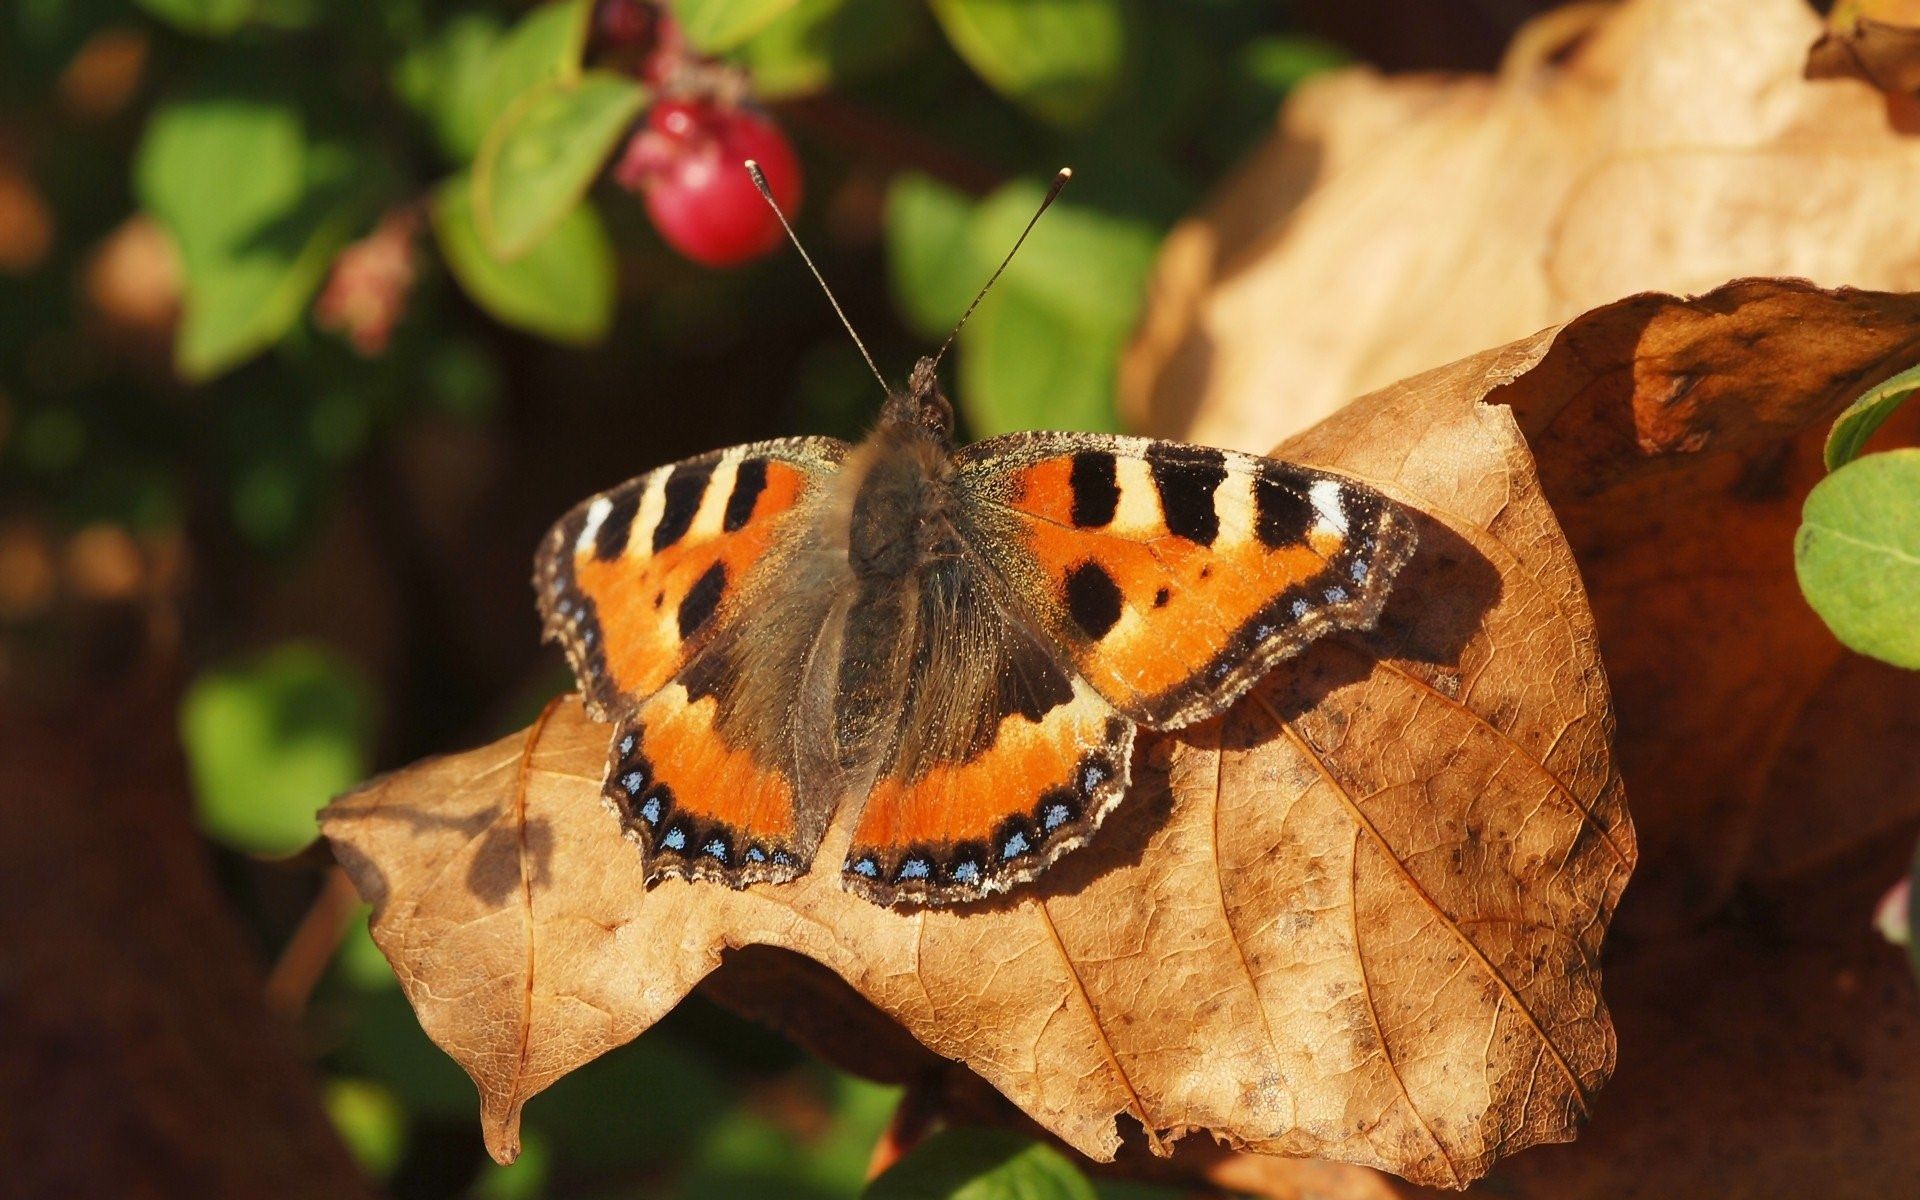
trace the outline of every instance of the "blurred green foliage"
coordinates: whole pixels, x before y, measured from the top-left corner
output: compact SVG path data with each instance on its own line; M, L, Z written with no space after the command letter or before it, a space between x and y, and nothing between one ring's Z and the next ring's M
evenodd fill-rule
M550 81L523 94L490 129L475 161L472 191L476 217L488 254L503 263L512 263L553 231L573 210L646 103L648 94L642 86L614 72L594 71L573 79Z
M357 671L321 646L288 643L244 665L205 673L190 685L180 706L181 735L188 757L201 826L212 838L241 851L269 855L290 853L311 842L317 834L315 815L328 800L357 783L368 771L375 710L370 687Z
M863 1200L1096 1200L1096 1193L1083 1174L1058 1152L1007 1131L967 1128L936 1133L890 1169L874 1179L863 1194Z
M0 231L0 503L50 545L101 523L128 532L155 566L138 613L187 687L178 721L205 829L237 906L271 958L301 918L313 881L255 861L305 844L317 806L373 769L506 732L564 682L553 660L538 657L524 573L538 531L580 496L666 459L728 442L807 431L856 436L877 409L875 389L804 268L786 251L733 273L697 269L668 250L605 170L653 93L596 40L589 0L379 0L19 0L0 8L0 185L21 179L46 217ZM675 0L689 41L729 63L798 146L809 198L795 222L892 379L945 336L1026 224L1055 169L1069 164L1075 179L958 337L956 390L967 435L1034 427L1115 429L1114 370L1162 235L1265 133L1287 88L1341 59L1257 0ZM308 1008L304 1029L326 1079L323 1098L348 1146L395 1197L854 1197L897 1094L833 1073L778 1039L695 998L633 1046L568 1077L529 1106L522 1160L502 1169L484 1159L472 1084L422 1033L361 919ZM872 1196L1152 1196L1089 1180L1061 1155L1014 1138L957 1131L937 1137L871 1188ZM4 610L0 631L30 643L82 637L42 610ZM387 281L392 311L370 310L353 273Z

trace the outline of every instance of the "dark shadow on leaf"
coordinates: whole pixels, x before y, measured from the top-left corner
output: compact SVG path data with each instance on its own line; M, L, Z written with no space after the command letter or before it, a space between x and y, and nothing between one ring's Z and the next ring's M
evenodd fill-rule
M721 964L697 985L701 994L736 1014L769 1027L835 1065L880 1083L915 1084L955 1068L949 1061L927 1049L832 970L818 962L788 949L752 944L724 951Z
M1459 677L1459 659L1505 591L1500 575L1484 554L1444 524L1425 513L1414 514L1420 547L1399 577L1374 630L1336 635L1313 645L1305 653L1276 669L1251 697L1223 717L1222 746L1243 751L1268 742L1279 733L1259 701L1263 701L1283 721L1293 721L1321 705L1333 691L1366 680L1378 661L1389 659L1434 669L1427 681L1444 691Z
M383 804L365 809L339 812L335 819L342 822L343 834L351 821L401 821L416 831L455 830L467 841L480 840L465 882L470 893L491 905L504 902L522 887L522 857L524 853L531 888L542 889L549 885L554 842L549 821L536 817L525 822L524 838L516 823L498 807L482 807L464 816L450 817L406 805ZM379 909L386 893L386 882L372 862L359 854L346 836L330 837L336 858L348 873L362 897Z
M514 896L524 885L538 891L549 884L549 866L553 845L550 824L543 818L526 820L523 828L506 822L497 823L484 834L468 872L466 882L469 891L488 904L499 904Z

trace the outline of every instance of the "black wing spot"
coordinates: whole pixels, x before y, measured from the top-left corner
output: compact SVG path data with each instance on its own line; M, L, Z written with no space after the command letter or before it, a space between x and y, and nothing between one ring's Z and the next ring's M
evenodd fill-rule
M685 640L707 623L713 616L725 592L727 579L724 563L716 562L697 579L681 602L676 616L681 639Z
M678 542L689 529L698 510L714 469L711 463L675 466L667 479L664 489L664 508L652 535L652 549L656 554Z
M623 555L630 539L632 523L637 513L639 502L639 489L632 489L622 496L612 501L610 509L596 530L594 549L596 558L602 561L610 561Z
M1115 455L1102 451L1083 451L1073 455L1069 481L1072 493L1071 519L1076 527L1100 527L1109 524L1115 516L1119 500Z
M723 518L723 531L734 532L744 527L751 518L758 499L766 486L768 470L766 459L747 459L738 464L734 485L728 499Z
M1105 636L1119 620L1122 609L1122 595L1111 575L1097 563L1090 560L1073 567L1067 575L1065 592L1069 614L1077 625L1091 638L1097 640Z
M1162 587L1156 590L1153 600L1153 607L1158 608L1164 607L1170 601L1171 595L1170 589Z
M1170 532L1201 545L1211 545L1218 535L1220 522L1213 495L1227 475L1225 454L1218 450L1160 443L1152 446L1146 452L1152 478L1159 493L1164 521Z
M1029 721L1038 723L1048 712L1073 700L1073 682L1055 661L1052 654L1032 643L1022 643L1009 649L1007 656L999 665L996 682L996 711L1008 714L1017 713ZM995 729L985 731L989 737L998 736Z
M1298 544L1305 541L1315 516L1313 507L1308 497L1263 471L1255 478L1254 491L1256 514L1255 534L1264 546L1271 548Z

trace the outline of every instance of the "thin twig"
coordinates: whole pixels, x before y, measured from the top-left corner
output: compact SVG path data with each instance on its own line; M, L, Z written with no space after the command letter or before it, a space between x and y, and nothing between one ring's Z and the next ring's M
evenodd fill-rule
M359 901L356 891L343 869L336 865L328 870L324 883L274 965L265 983L265 1001L269 1010L289 1020L297 1019L303 1012L312 993L344 939Z
M866 1177L870 1181L884 1172L913 1150L927 1136L940 1117L939 1099L934 1088L922 1083L910 1084L897 1105L887 1126L875 1144L870 1156Z

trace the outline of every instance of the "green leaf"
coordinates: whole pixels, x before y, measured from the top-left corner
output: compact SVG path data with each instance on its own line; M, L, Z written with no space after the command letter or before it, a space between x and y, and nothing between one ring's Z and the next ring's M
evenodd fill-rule
M863 1200L1095 1200L1096 1192L1083 1175L1059 1152L1011 1132L977 1128L958 1128L937 1133L873 1181L862 1194Z
M304 28L313 24L320 15L318 0L137 0L141 8L187 32L208 36L227 36L249 25L283 28Z
M752 76L755 96L768 101L819 92L906 59L917 50L927 30L925 10L919 5L892 0L800 0L738 48L733 56Z
M135 165L136 187L143 204L174 236L185 270L185 309L176 338L177 366L188 379L203 380L223 372L277 341L299 318L334 256L371 212L381 178L365 154L342 142L313 137L301 112L289 99L258 90L203 95L164 106L151 119Z
M1107 431L1116 428L1114 393L1119 355L1136 321L1157 245L1157 233L1149 223L1062 201L1041 220L961 335L960 402L975 433L981 436L1037 428ZM1022 183L1001 189L981 204L970 225L971 255L976 262L999 262L1031 217L1043 193L1038 186Z
M480 103L474 113L474 128L485 133L528 91L552 81L577 79L581 73L591 13L591 0L564 0L560 3L539 4L509 30L494 52L488 83L480 95Z
M556 80L532 89L502 115L489 132L473 167L473 194L476 216L485 243L497 259L510 262L546 236L578 203L645 103L648 91L639 84L613 72L595 71L570 82Z
M561 342L584 343L603 337L611 321L615 292L614 249L596 212L586 203L573 208L548 235L511 263L502 263L485 250L475 225L468 178L462 174L445 181L436 192L432 207L433 225L448 266L470 298L503 322Z
M717 54L734 48L755 35L796 4L797 0L670 0L670 6L681 25L685 37L695 48L710 54Z
M800 1137L790 1122L774 1120L735 1099L711 1110L705 1129L683 1129L671 1143L680 1169L674 1195L689 1198L726 1197L730 1198L847 1197L859 1194L872 1148L897 1105L899 1090L808 1070L791 1076L799 1103L820 1107L823 1127L818 1133ZM640 1109L650 1126L655 1120L645 1109L660 1107L657 1072L649 1076L648 1092L655 1096ZM660 1153L643 1147L642 1160Z
M1903 449L1863 457L1833 472L1809 493L1795 545L1797 578L1809 603L1842 643L1857 651L1905 668L1920 669L1920 449Z
M1106 432L1118 429L1114 412L1114 373L1125 334L1081 323L1016 288L985 301L959 338L964 353L959 366L960 402L973 433L981 438L1027 429L1060 429Z
M996 286L1032 292L1051 306L1091 321L1130 328L1139 313L1159 241L1157 228L1140 218L1111 213L1070 199L1070 191L1040 219ZM980 205L972 230L975 255L997 265L1013 246L1044 197L1044 189L1034 182L1018 182L997 190Z
M472 160L487 129L481 114L491 110L498 51L505 33L499 20L490 13L464 12L453 17L427 38L408 45L391 72L395 91L426 123L440 149L450 162L463 163Z
M1836 470L1857 458L1865 444L1878 429L1920 386L1920 366L1915 366L1883 382L1856 399L1837 419L1831 429L1824 450L1826 468L1830 471Z
M361 1080L335 1078L327 1082L323 1101L330 1119L341 1140L362 1168L377 1178L386 1178L400 1162L407 1140L406 1113L392 1094L377 1083Z
M956 50L989 85L1046 120L1064 126L1082 125L1102 109L1117 83L1126 57L1127 17L1120 0L931 0L932 8Z
M921 173L897 174L888 192L884 220L888 265L893 293L909 326L928 339L944 338L995 264L974 255L971 231L974 205L963 193Z
M316 645L290 642L240 667L201 674L181 700L180 729L194 786L199 824L208 835L238 850L261 854L284 854L304 846L317 836L315 814L322 805L366 776L375 705L370 684L344 660Z
M692 1168L700 1141L731 1110L737 1097L719 1064L669 1037L644 1037L627 1048L558 1081L543 1097L545 1103L527 1113L527 1131L539 1135L570 1171L605 1177L637 1162L672 1160L681 1171ZM672 1088L662 1088L661 1080L673 1080Z

